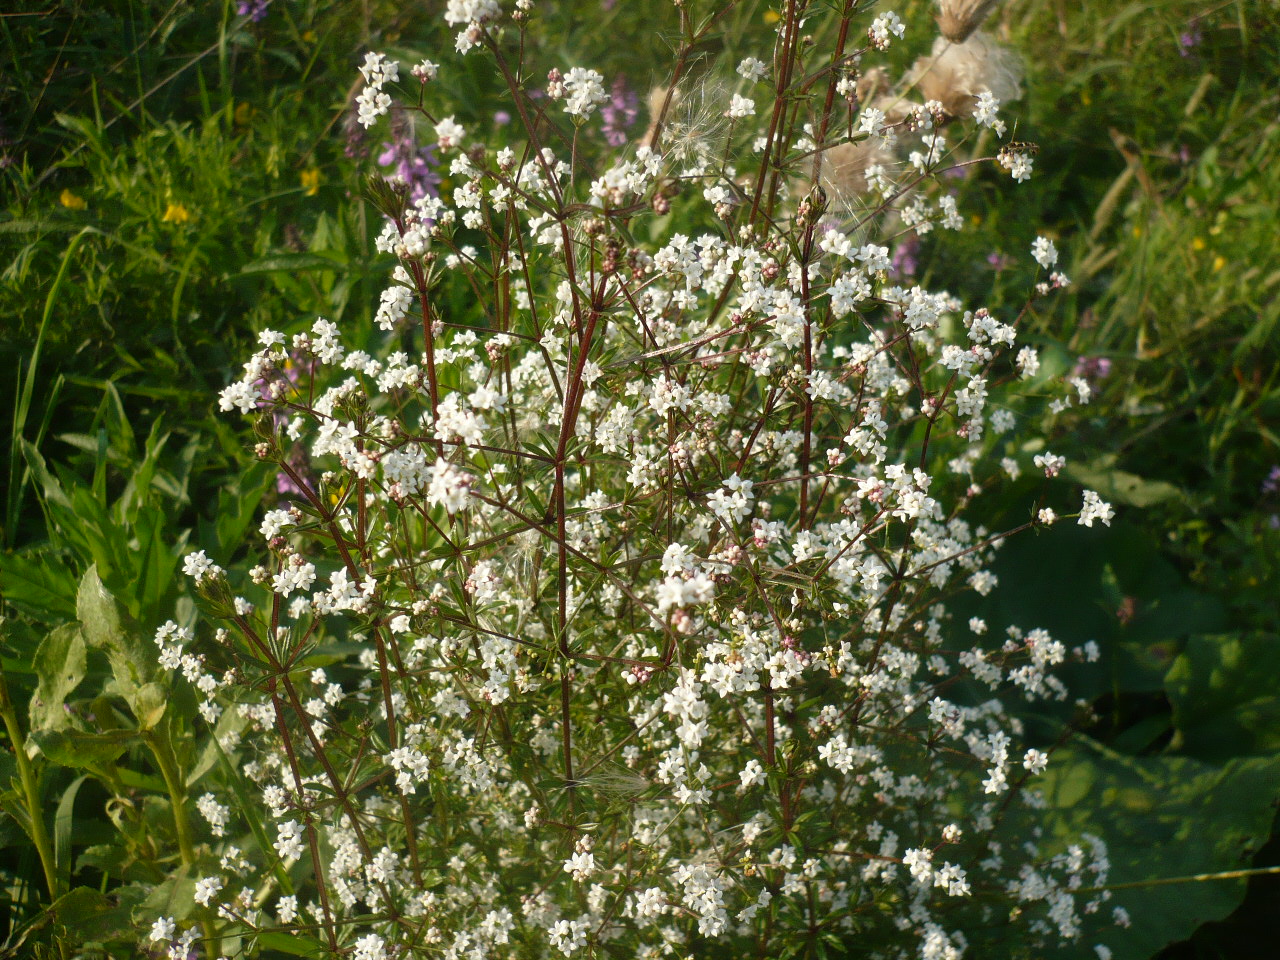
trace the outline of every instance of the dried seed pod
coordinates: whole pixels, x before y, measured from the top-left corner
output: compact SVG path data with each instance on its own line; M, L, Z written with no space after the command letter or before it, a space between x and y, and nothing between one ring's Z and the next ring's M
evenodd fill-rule
M867 190L866 171L871 165L885 165L893 162L894 158L891 152L884 147L878 138L873 137L862 141L840 144L824 151L821 167L820 184L832 201L846 205Z
M916 86L923 99L939 101L949 116L964 118L972 115L976 97L986 89L1002 103L1018 99L1021 95L1022 68L1015 54L980 30L963 42L954 42L942 37L936 39L930 56L918 58L905 78L907 83Z
M649 116L649 124L643 135L636 142L640 145L650 145L651 143L665 104L669 112L681 102L681 91L677 87L670 95L670 101L668 105L668 87L662 86L656 86L650 90L647 100L647 105ZM669 115L664 122L670 119Z
M978 29L999 0L939 0L940 11L937 20L942 36L953 43L963 43Z

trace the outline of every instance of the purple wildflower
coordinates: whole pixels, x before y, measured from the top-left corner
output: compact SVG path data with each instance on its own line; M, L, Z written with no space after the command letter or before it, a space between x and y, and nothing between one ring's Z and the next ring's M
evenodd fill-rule
M239 0L236 9L237 16L246 16L252 22L258 23L266 17L270 0Z
M1082 356L1078 358L1072 374L1095 382L1104 379L1110 374L1112 365L1111 358L1095 356Z
M1261 493L1264 495L1277 493L1280 489L1280 465L1274 465L1271 469L1268 475L1261 485Z
M920 244L919 237L914 233L905 237L895 248L889 272L890 277L914 277L918 267L917 256Z
M1013 259L998 251L993 251L986 259L992 269L999 273L1009 268L1013 265Z
M353 99L343 119L343 127L344 153L348 159L357 160L364 159L368 154L368 148L365 129L358 121L358 113Z
M282 379L295 386L300 378L302 367L306 362L306 355L300 351L290 351L287 361L270 373L255 382L261 397L259 408L269 406L270 386L273 380ZM308 483L313 483L307 455L302 445L294 445L286 461L294 473ZM302 491L287 472L282 470L277 473L276 488L278 493L303 495ZM272 416L275 431L283 430L288 419L277 409Z
M291 450L286 460L293 473L310 486L314 487L314 478L311 476L307 454L301 445L295 445ZM277 473L276 482L277 492L282 495L289 494L304 495L304 491L295 483L289 473L282 470Z
M613 83L609 99L601 108L604 135L607 143L612 146L621 146L629 140L625 130L635 124L638 114L638 95L628 87L625 75L619 74Z
M1188 25L1186 30L1179 36L1179 53L1184 58L1190 58L1192 50L1202 42L1203 37L1198 24L1198 20L1193 18Z
M435 171L437 163L434 145L418 146L410 129L400 133L393 142L382 144L382 152L377 158L378 166L393 168L388 178L398 177L410 186L410 198L417 200L429 195L436 196L440 177Z

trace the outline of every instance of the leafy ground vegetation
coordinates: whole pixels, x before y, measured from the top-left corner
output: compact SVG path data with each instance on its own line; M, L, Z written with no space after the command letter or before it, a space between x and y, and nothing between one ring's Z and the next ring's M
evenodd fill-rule
M243 583L261 557L249 545L265 512L296 502L308 464L252 455L263 434L216 407L266 330L308 334L319 315L338 325L348 350L387 351L385 288L397 257L379 242L388 197L368 190L368 177L403 176L411 197L449 196L469 178L428 122L397 111L367 129L356 120L365 52L380 50L407 69L425 56L440 62L437 100L476 141L496 150L522 122L491 59L456 56L444 6L287 0L176 4L121 2L16 5L1 17L5 68L0 75L0 245L0 410L11 410L0 509L4 752L0 759L0 950L11 956L161 956L184 929L232 954L380 956L374 943L293 924L311 894L305 834L279 833L267 809L219 829L219 802L253 811L260 789L237 737L210 736L197 687L162 677L155 631L172 619L188 629L211 601L182 570L193 551ZM1110 527L1061 524L1010 539L989 559L999 590L948 596L951 622L1036 625L1070 646L1097 645L1097 662L1064 665L1068 700L1022 703L1014 715L1024 741L1051 758L1039 784L1048 814L1009 807L1009 827L1027 841L1101 836L1111 862L1105 885L1129 922L1063 947L1065 955L1188 958L1270 956L1280 887L1276 803L1280 796L1280 656L1277 607L1280 542L1280 255L1273 240L1280 189L1280 7L1273 2L1087 4L1007 0L984 26L1022 60L1021 94L1000 111L1035 168L1018 189L995 163L951 178L963 231L889 230L885 282L942 290L1018 322L1018 342L1035 347L1046 376L1082 379L1092 398L1058 413L1048 442L1066 464L1049 481L1030 465L1045 441L1010 448L999 499L975 502L968 520L991 530L1013 529L1046 505L1068 516L1087 487L1115 508ZM738 3L705 31L689 32L711 3L580 0L535 4L525 40L544 89L547 64L600 70L604 93L578 125L573 150L589 163L640 143L665 111L672 151L708 140L729 148L723 120L744 57L768 56L793 4ZM254 861L256 890L274 922L258 936L236 932L197 885L223 868L228 839ZM795 956L944 955L960 943L903 946L860 920L790 943ZM918 0L894 6L906 29L876 60L895 79L931 49L935 6ZM446 322L483 327L482 294L456 270L433 295ZM567 842L544 824L557 883L590 875L591 829ZM653 786L608 764L597 774L602 824ZM544 818L584 817L585 787L547 787L547 773L507 815L541 799ZM1008 912L983 919L984 954L1041 955ZM673 196L672 221L637 220L631 242L661 247L675 231L704 232L692 209ZM1045 278L1028 252L1039 236L1053 240L1070 285L1027 303L1027 291ZM810 2L801 33L832 49L845 4ZM339 633L296 662L340 677L356 641ZM414 885L447 891L452 849ZM966 156L994 155L1001 142L987 129L965 141ZM568 913L551 941L567 954L581 931ZM397 330L406 351L422 351L421 328ZM615 656L642 664L659 653L621 646ZM631 517L638 524L673 523L671 509ZM364 746L345 754L353 777L364 770ZM885 9L864 4L857 36ZM668 84L678 61L678 95L650 97ZM266 656L258 680L288 673ZM554 518L559 482L540 504ZM454 517L442 494L436 523ZM884 917L903 905L884 894Z

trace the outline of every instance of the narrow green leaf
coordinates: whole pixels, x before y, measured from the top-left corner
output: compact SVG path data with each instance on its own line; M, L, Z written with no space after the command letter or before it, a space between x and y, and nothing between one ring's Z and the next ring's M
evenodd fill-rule
M323 270L338 270L342 265L330 257L312 253L283 253L278 255L251 262L241 267L240 274L248 274L282 272L289 273L300 271Z
M82 775L72 782L64 792L59 802L54 822L55 863L64 889L69 886L72 864L72 845L74 822L74 805L78 792L88 775Z

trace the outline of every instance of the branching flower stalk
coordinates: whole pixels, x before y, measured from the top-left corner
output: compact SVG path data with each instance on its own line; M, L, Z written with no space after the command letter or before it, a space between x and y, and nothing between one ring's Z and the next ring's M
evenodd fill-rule
M832 14L805 0L785 3L773 53L721 71L732 81L691 83L692 53L720 27L730 3L697 19L685 4L672 78L638 143L618 148L587 122L610 96L597 70L537 61L529 1L448 0L458 55L489 58L520 122L492 136L464 129L435 81L444 67L425 60L408 71L378 52L365 57L357 120L370 128L395 107L433 131L453 188L440 198L373 177L367 197L385 221L376 245L399 263L379 303L376 340L363 345L322 317L292 336L269 330L220 404L253 419L259 458L276 465L298 494L262 517L263 563L226 572L197 551L184 564L204 602L198 623L165 625L157 635L161 664L195 685L211 735L240 768L260 810L237 809L238 797L201 799L215 837L194 854L203 868L191 915L248 955L285 934L323 956L774 956L855 944L869 957L953 958L1005 934L1011 909L1030 952L1076 943L1108 897L1105 844L1015 835L1009 818L1046 805L1034 787L1057 745L1021 746L1023 705L1069 696L1055 669L1098 653L1018 623L991 639L982 601L998 586L992 565L1001 542L1060 520L1043 502L1011 520L1001 489L1026 468L1057 477L1065 462L1049 450L1061 411L1090 399L1086 380L1052 375L1017 337L1026 310L1068 282L1046 237L1030 253L1046 275L1007 316L890 278L889 240L962 228L947 172L1031 174L1034 147L1008 142L994 158L960 152L983 129L1004 136L998 98L987 88L916 104L910 75L895 93L864 65L905 33L896 14L849 0ZM152 939L179 957L199 938L160 915ZM1078 523L1110 522L1112 508L1087 490ZM267 844L238 823L269 822ZM530 96L531 78L546 76L546 98ZM970 58L963 83L982 79Z

